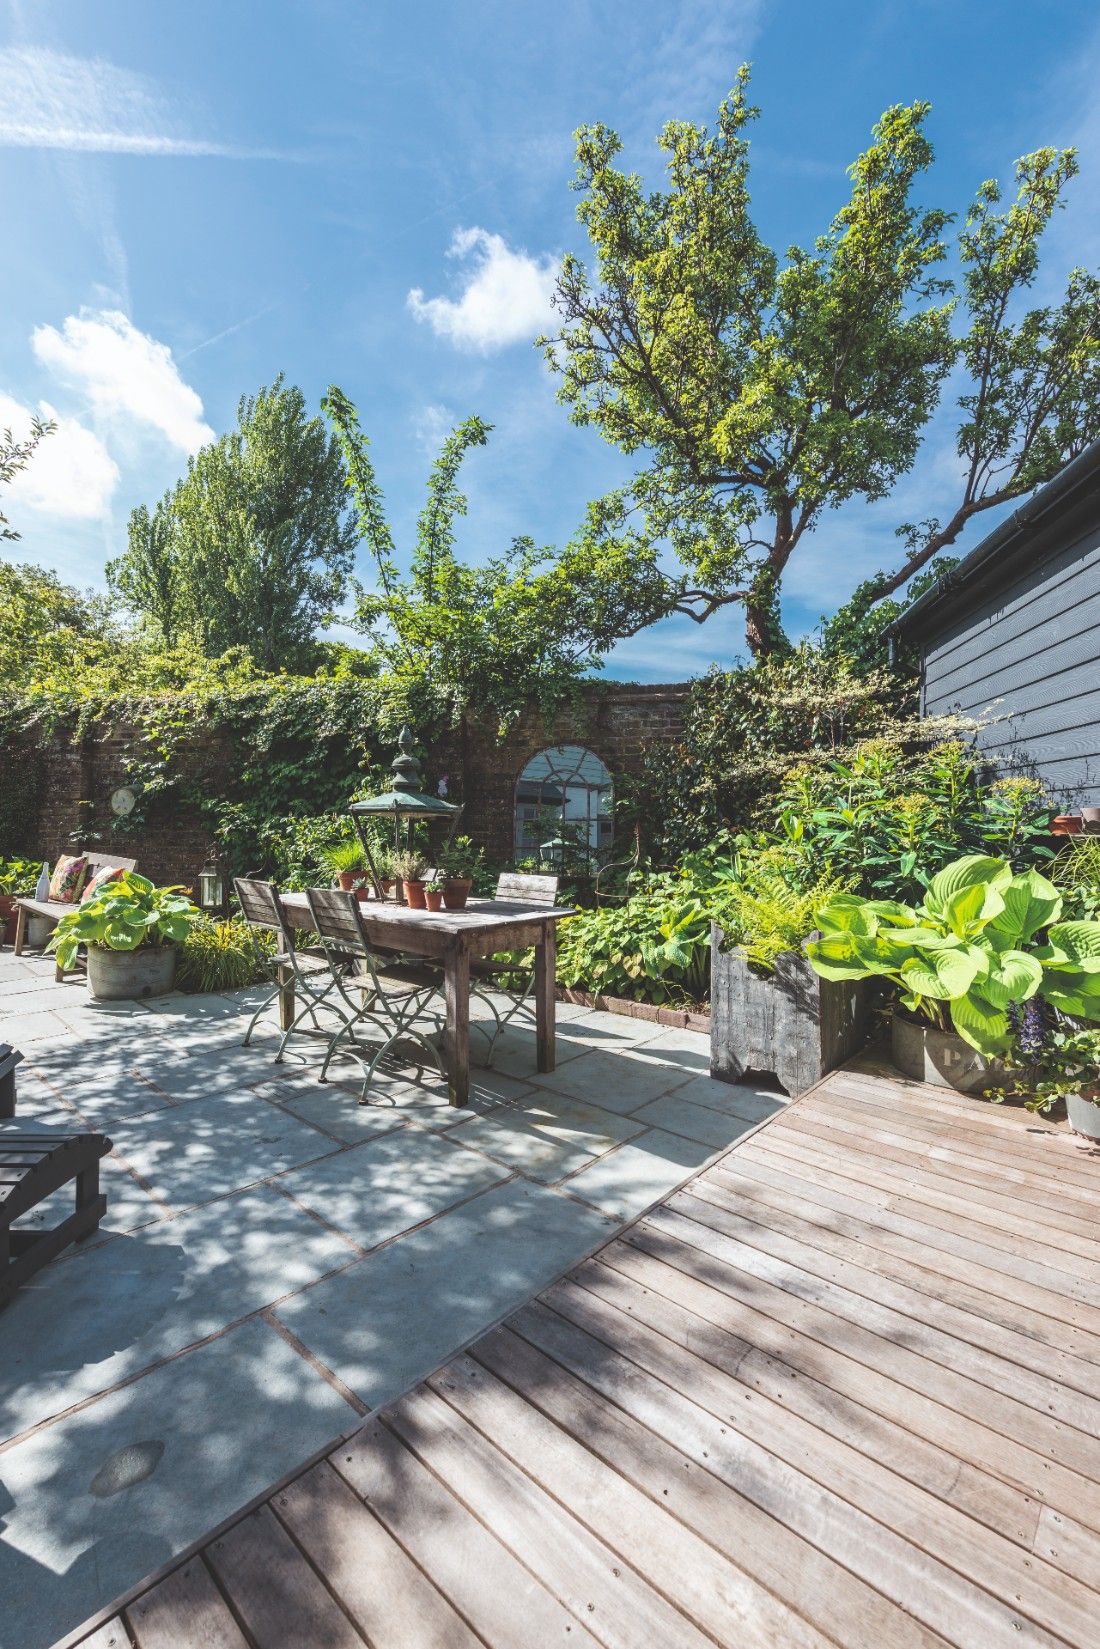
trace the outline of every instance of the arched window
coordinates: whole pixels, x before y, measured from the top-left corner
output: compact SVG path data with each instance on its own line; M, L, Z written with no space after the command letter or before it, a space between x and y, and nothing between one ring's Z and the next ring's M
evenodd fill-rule
M515 850L517 859L539 857L552 862L563 858L559 844L589 852L594 859L603 859L612 839L612 776L603 761L593 752L577 745L565 745L542 750L528 761L517 781L515 807Z

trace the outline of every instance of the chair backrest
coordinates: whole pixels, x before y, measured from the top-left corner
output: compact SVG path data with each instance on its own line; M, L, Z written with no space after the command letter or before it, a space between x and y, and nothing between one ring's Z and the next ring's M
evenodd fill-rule
M83 854L89 866L92 871L107 867L126 871L134 871L136 867L136 859L123 857L113 853L90 850Z
M234 887L246 920L253 926L275 930L285 935L286 924L276 891L272 884L258 879L235 877Z
M496 900L552 907L556 902L559 884L559 876L551 874L522 874L505 872L499 877L494 896Z
M369 957L370 949L359 911L359 903L353 894L339 889L312 889L307 889L307 898L316 930L326 948Z

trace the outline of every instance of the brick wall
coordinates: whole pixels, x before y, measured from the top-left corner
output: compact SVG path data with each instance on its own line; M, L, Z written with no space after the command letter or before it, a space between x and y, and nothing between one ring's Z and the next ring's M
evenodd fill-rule
M638 772L649 746L674 741L680 734L687 684L643 685L595 682L585 685L575 705L561 711L547 727L532 710L501 740L493 728L473 722L442 741L425 762L425 780L433 790L440 775L448 775L448 798L464 802L462 829L485 847L492 862L507 862L512 858L514 785L527 760L541 749L563 743L581 743L602 758L615 779ZM140 870L160 882L193 882L210 846L206 825L193 809L171 804L151 810L150 823L131 833L111 830L111 791L125 783L126 729L116 727L79 742L60 736L44 749L27 745L3 753L2 764L27 778L30 763L37 782L21 787L36 801L14 818L3 818L0 854L25 853L54 862L61 852L71 851L71 836L98 830L103 844L137 860ZM201 730L177 757L185 780L210 784L229 762L228 752L215 736Z

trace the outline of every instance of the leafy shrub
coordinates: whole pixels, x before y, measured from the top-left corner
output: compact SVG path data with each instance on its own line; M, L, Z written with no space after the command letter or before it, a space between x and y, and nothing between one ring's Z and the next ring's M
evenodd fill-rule
M804 888L794 887L782 862L764 853L755 859L741 859L739 878L730 883L713 916L724 931L726 948L737 946L756 969L772 973L778 957L784 953L798 950L814 929L816 910L845 891L845 882L824 877Z
M891 982L903 1007L946 1031L952 1029L984 1055L1004 1055L1012 1052L1015 1030L1009 1011L1039 994L1060 1013L1100 1022L1100 922L1059 921L1063 902L1056 888L1034 869L1015 875L1004 859L968 854L934 876L920 907L841 894L816 912L821 938L806 945L814 969L826 979L882 978ZM1046 929L1046 943L1037 942Z
M39 862L18 858L0 859L0 895L13 896L30 896L34 893L41 866Z
M180 948L177 959L176 984L182 991L197 993L219 993L243 988L265 978L264 957L276 953L275 935L252 929L245 921L234 918L219 920L203 917L192 925Z

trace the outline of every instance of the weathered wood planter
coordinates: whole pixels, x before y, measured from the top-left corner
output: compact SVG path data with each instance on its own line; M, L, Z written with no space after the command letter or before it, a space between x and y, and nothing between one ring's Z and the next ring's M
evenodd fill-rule
M711 1072L714 1078L738 1083L749 1073L772 1074L792 1098L805 1091L860 1046L864 1036L866 982L836 982L820 979L802 953L789 952L779 956L774 973L766 975L753 971L741 950L723 951L724 933L716 926L712 928Z

